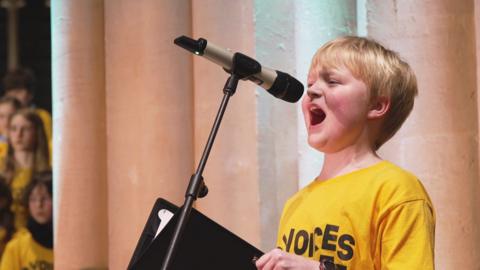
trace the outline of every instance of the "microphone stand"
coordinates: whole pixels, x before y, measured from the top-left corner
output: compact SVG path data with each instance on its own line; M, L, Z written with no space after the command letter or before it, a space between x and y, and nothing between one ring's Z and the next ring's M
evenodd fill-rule
M241 53L235 53L233 58L232 67L230 71L225 70L230 74L223 89L224 95L219 109L202 155L195 173L191 176L189 184L186 191L184 203L180 210L178 221L175 226L173 235L162 264L162 270L168 270L171 264L184 230L189 218L194 201L199 197L201 198L207 196L208 190L205 184L202 175L222 119L230 98L236 91L239 79L244 79L261 71L261 65L255 60Z

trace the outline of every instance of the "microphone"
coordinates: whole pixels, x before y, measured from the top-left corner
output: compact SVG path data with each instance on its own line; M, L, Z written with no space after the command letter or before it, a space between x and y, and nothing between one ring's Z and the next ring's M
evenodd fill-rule
M304 88L302 84L298 80L286 73L268 68L260 65L261 71L246 78L247 79L257 84L274 96L288 102L297 102L303 94ZM221 66L226 70L231 70L233 63L234 53L202 38L195 40L185 36L181 36L174 40L175 44L197 55L202 56L215 63Z

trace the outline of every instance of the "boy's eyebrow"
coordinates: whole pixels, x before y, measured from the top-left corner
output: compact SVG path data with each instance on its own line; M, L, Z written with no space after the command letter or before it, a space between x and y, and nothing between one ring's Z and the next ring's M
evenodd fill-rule
M336 69L331 67L321 66L318 67L313 69L309 74L312 72L313 72L321 76L330 75L335 74L336 73Z
M311 80L311 77L316 76L311 74L316 74L316 75L322 78L329 78L334 75L339 75L335 68L328 68L322 67L324 68L319 68L309 72L307 76L307 86L308 86L312 85L308 82Z

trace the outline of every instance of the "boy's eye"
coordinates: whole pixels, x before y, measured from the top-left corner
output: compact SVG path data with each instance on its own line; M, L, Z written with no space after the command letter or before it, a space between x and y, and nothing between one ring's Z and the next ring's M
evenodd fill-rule
M329 81L328 79L328 84L332 85L336 85L339 84L339 81L331 79Z

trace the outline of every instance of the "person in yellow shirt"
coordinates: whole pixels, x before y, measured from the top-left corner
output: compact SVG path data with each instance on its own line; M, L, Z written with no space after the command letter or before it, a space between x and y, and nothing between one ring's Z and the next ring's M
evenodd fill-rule
M15 112L10 118L8 130L8 148L7 155L0 162L0 170L5 178L7 183L10 187L12 194L13 200L11 208L15 215L15 226L17 229L26 226L26 210L21 201L23 191L30 181L33 174L39 172L47 171L51 170L50 166L48 145L41 120L34 110L30 109L22 109Z
M0 259L4 251L6 244L11 240L14 233L15 233L14 220L14 216L11 210L12 196L11 197L10 187L6 183L4 178L0 176Z
M16 99L12 97L2 97L0 100L0 159L6 155L8 147L7 135L8 129L8 123L11 116L14 112L18 110L21 106L20 102Z
M335 39L322 46L314 55L308 75L308 90L302 101L302 109L307 130L309 145L324 154L324 162L319 174L311 184L301 190L287 201L282 214L278 231L277 248L267 253L255 262L259 270L303 269L372 270L434 269L434 249L435 213L431 200L421 183L414 175L387 161L382 160L376 151L397 132L411 111L418 91L415 75L409 65L396 54L372 39L349 36Z
M32 181L26 189L25 196L29 214L27 229L20 230L7 245L0 264L0 270L35 270L39 269L46 270L52 270L54 259L53 246L52 203L52 182L50 173L43 173L33 177Z
M8 72L3 79L3 83L5 94L5 96L10 97L17 99L20 103L22 108L29 108L34 109L41 119L44 127L44 129L50 146L52 137L52 119L50 113L44 109L40 108L34 106L33 101L35 94L36 81L35 76L32 70L25 68L18 68Z

